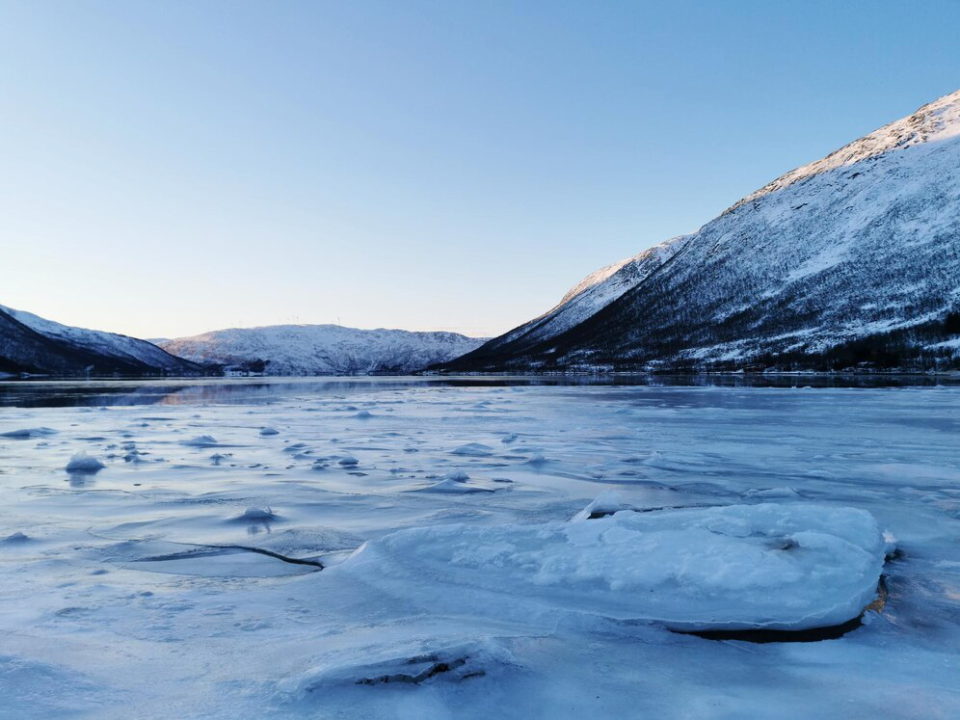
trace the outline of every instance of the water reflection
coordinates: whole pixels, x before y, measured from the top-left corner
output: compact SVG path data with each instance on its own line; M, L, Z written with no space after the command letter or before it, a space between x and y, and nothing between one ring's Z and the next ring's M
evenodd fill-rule
M72 472L68 474L67 481L72 488L80 488L89 487L95 485L95 475L88 473L82 473Z
M929 387L960 384L960 377L916 375L701 375L533 376L450 376L265 378L243 379L205 378L182 380L15 380L0 382L0 407L97 407L151 405L266 404L291 395L346 395L354 392L410 390L419 387L483 387L580 386L721 387L836 388Z

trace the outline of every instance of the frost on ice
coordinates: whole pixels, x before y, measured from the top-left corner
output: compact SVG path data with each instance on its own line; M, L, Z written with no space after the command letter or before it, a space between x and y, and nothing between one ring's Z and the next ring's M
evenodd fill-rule
M452 525L405 529L368 543L341 567L374 583L385 582L395 591L414 588L477 615L511 606L584 612L613 618L655 622L677 630L741 629L799 630L838 625L857 617L875 598L887 544L873 516L864 510L806 505L761 504L639 513L628 510L582 522L480 527ZM440 593L421 589L427 581L446 586ZM498 594L510 602L497 603Z

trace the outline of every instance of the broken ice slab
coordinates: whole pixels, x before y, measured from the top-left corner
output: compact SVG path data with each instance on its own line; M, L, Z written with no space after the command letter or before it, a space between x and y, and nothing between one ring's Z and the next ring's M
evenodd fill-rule
M370 582L436 608L437 598L461 612L512 614L539 609L593 614L624 620L650 621L678 630L737 629L755 628L793 630L837 625L857 617L875 597L887 547L876 521L867 511L842 507L759 504L640 513L620 512L588 522L533 525L470 526L461 524L405 529L366 543L337 571L353 573ZM439 587L427 588L428 580Z

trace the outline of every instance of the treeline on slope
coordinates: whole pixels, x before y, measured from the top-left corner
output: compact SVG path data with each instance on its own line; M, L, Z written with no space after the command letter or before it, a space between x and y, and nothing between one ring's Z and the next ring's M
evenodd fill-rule
M943 371L960 370L960 348L931 346L960 338L960 309L956 309L937 319L909 327L874 333L842 342L823 350L800 347L795 349L746 351L734 359L721 359L707 355L696 358L681 357L696 339L696 333L675 333L669 337L651 333L656 340L645 352L633 347L628 355L615 344L595 343L590 351L564 352L564 346L575 346L579 339L578 327L554 340L551 347L538 347L525 356L502 356L484 352L482 348L445 366L434 366L434 370L457 372L631 372L778 371L811 371L826 372L883 370L888 371ZM745 310L739 317L730 317L718 327L715 337L737 337L753 314ZM935 309L921 303L905 310L917 317Z

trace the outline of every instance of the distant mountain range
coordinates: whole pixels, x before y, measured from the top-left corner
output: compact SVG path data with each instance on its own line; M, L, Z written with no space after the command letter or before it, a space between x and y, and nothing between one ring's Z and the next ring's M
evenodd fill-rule
M0 306L0 372L11 374L20 373L63 375L153 375L157 374L188 375L201 373L204 369L191 362L174 356L149 342L118 334L72 327L53 322L27 312Z
M160 346L168 352L200 364L225 366L275 375L406 373L420 370L432 364L446 362L476 348L485 341L450 332L416 332L400 330L362 330L333 325L281 325L253 328L219 330L192 337L161 341Z
M777 368L781 369L910 368L960 368L960 90L870 134L813 163L787 173L742 200L691 235L682 236L588 276L547 313L436 369L451 372L580 371Z
M314 375L388 373L410 373L440 362L445 362L474 349L486 341L448 332L414 332L399 330L361 330L332 325L288 325L215 331L194 337L150 342L118 334L73 327L50 321L33 314L0 305L0 373L68 376L87 375L95 376L114 375L134 376L219 374L223 370L270 375Z

